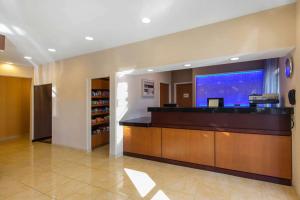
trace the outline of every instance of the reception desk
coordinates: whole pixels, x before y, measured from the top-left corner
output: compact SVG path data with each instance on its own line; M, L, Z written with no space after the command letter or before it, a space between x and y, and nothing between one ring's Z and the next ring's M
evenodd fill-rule
M124 154L127 155L164 162L213 171L239 176L283 184L290 185L292 178L292 139L291 134L293 109L289 108L164 108L154 107L147 110L152 113L150 118L143 118L121 121L120 124L124 126Z

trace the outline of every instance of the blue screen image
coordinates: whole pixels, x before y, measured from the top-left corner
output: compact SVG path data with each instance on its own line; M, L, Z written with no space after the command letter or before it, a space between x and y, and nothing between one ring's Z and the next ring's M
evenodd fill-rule
M263 69L259 70L255 70L238 72L223 73L219 74L197 75L196 78L196 107L203 107L207 106L207 98L224 98L224 106L227 107L235 107L233 106L248 107L249 105L248 96L252 94L262 94L263 90L264 70Z

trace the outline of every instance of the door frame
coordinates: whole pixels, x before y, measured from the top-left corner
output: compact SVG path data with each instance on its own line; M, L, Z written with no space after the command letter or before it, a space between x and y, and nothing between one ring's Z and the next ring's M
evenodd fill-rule
M114 94L112 91L113 85L112 87L112 82L115 80L113 75L107 74L105 75L101 75L93 77L87 78L86 81L86 147L85 151L88 152L92 152L92 137L91 130L92 132L91 123L91 110L92 100L91 96L92 84L92 80L95 79L105 78L109 77L109 109L110 115L109 113L110 118L110 122L109 143L109 155L112 155L115 143L113 139L114 137L113 133L114 129L114 125L113 121L114 117L113 115L114 109L112 109L113 107L113 102Z
M174 83L174 102L176 105L177 101L177 90L176 89L177 85L192 84L192 88L193 86L193 82L177 82L179 83ZM193 99L193 96L192 97Z
M161 102L160 101L160 85L161 83L164 84L168 84L169 86L169 103L171 100L171 83L166 82L159 82L159 106Z
M34 87L35 85L34 80L35 79L31 78L31 84L30 99L30 126L29 141L32 141L34 138Z
M35 96L34 92L34 88L37 86L51 85L51 137L52 139L53 137L53 101L53 89L54 87L52 81L51 83L37 84L32 84L31 105L32 105L31 114L31 126L30 140L33 142L38 141L45 138L36 139L35 140L34 135L35 137L34 132L35 134L34 129L35 124L34 115L35 110L34 106L35 104L34 100ZM49 138L50 138L50 137L46 137Z

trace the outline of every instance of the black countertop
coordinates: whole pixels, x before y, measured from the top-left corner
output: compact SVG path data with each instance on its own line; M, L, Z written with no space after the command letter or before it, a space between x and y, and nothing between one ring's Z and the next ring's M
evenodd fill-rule
M151 117L141 117L139 118L132 119L126 120L122 120L118 123L121 125L126 126L131 126L146 127L151 127Z
M222 107L218 108L198 107L191 108L173 107L148 107L148 112L195 112L216 113L243 113L248 114L252 113L259 114L272 114L279 115L294 114L294 108L290 107L272 108L263 108L247 107L241 108L243 107Z
M294 108L215 108L209 108L205 107L195 108L178 108L156 107L149 107L147 111L152 112L151 117L144 117L127 120L121 120L118 124L125 126L150 127L174 128L213 131L227 131L241 133L276 135L289 136L291 135L292 121L291 116L294 112Z

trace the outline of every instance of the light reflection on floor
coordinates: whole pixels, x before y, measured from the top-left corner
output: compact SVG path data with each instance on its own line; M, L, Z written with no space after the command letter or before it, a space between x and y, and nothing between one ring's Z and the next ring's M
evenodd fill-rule
M132 182L139 193L141 197L146 197L156 185L152 178L146 173L144 172L126 168L124 168L124 170ZM170 200L166 194L161 190L160 190L150 199L153 200Z
M124 168L125 171L128 176L138 191L141 196L141 197L145 197L155 186L156 185L155 183L148 174L140 171Z
M170 200L168 197L163 191L159 190L151 199L152 200Z

